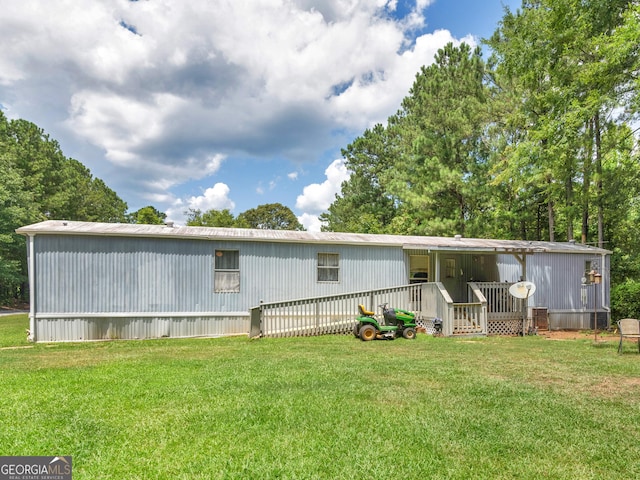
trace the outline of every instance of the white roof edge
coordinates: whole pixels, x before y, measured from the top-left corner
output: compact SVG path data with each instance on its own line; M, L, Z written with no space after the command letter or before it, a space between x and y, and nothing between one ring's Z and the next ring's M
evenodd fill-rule
M287 243L298 242L313 244L326 244L388 246L401 247L405 250L472 251L479 253L565 253L604 255L613 253L607 250L572 242L553 242L467 238L463 237L439 237L366 234L353 233L244 229L213 227L177 227L162 225L148 225L113 223L101 223L58 220L49 220L15 229L17 233L28 236L41 235L73 235L186 239L203 240L273 242Z

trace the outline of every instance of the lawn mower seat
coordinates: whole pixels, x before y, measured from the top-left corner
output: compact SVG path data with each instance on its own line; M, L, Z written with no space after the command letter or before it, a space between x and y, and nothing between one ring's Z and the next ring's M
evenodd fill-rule
M363 304L359 304L358 307L360 315L367 316L374 316L374 312L366 310L366 309Z

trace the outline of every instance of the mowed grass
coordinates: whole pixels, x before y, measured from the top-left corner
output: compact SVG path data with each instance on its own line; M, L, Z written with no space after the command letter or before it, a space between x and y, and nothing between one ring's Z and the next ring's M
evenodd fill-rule
M13 347L28 346L29 344L27 340L27 330L29 327L28 315L24 314L20 314L18 315L4 315L0 316L0 348L7 347Z
M581 479L640 478L640 358L633 345L627 345L623 355L616 354L617 342L595 345L591 340L551 341L541 337L435 338L420 334L414 342L404 340L363 342L349 336L249 340L245 338L174 339L63 344L38 344L28 348L0 348L0 455L73 455L73 479L171 479L411 479L416 478L473 479ZM0 318L0 340L15 327L15 319ZM22 334L27 320L22 315L18 321Z

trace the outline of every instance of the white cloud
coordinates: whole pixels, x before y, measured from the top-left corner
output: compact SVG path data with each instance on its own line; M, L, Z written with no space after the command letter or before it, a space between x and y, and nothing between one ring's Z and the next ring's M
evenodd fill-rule
M291 180L297 180L299 175L298 172L292 172L288 174L287 173L287 177Z
M195 197L194 195L187 200L187 207L190 208L200 210L204 212L211 209L221 210L226 209L233 210L235 204L228 196L230 189L225 183L217 183L212 187L206 189L202 195Z
M175 206L183 204L181 200L177 200L173 194L168 193L164 194L158 193L146 194L145 198L153 204L171 205Z
M336 193L340 192L341 184L349 178L349 173L346 167L343 159L336 159L325 169L326 180L320 184L315 183L305 186L302 195L297 196L296 208L308 213L319 214L326 210L334 200Z
M322 222L320 220L317 215L307 214L309 213L305 213L297 217L298 220L303 226L307 231L313 232L317 232L321 231L322 226Z
M167 220L172 221L178 225L184 225L186 218L185 213L191 209L205 212L212 209L219 210L227 209L232 210L235 208L235 203L229 197L230 189L225 183L216 183L213 187L207 188L202 195L194 196L184 199L167 196L164 201L170 203L170 207L166 209Z
M122 0L43 2L39 0L4 1L0 24L4 48L0 48L0 101L11 114L36 122L47 130L66 128L60 141L69 157L90 146L96 154L80 160L93 170L107 161L113 176L105 180L126 198L169 198L180 196L169 190L190 180L204 180L217 173L223 159L237 157L248 159L273 158L313 162L329 151L337 151L349 139L395 112L407 93L420 66L431 62L435 51L454 38L445 30L413 38L424 24L424 9L433 0L417 0L409 14L397 18L397 0L258 0L251 2L212 2L208 0L135 2ZM335 186L329 178L324 183L309 185L298 199L306 212L321 211L333 197ZM206 194L193 199L206 203Z
M459 43L447 30L439 30L433 33L423 35L417 39L413 48L405 51L401 55L392 54L386 63L386 67L356 79L351 86L340 95L330 98L336 122L348 128L355 128L361 130L371 127L377 123L385 123L387 118L399 108L402 98L407 95L421 66L432 63L434 56L440 48L450 42ZM466 36L463 40L474 46L474 39Z
M125 165L135 159L135 153L149 143L159 141L168 129L171 118L181 111L189 107L186 101L170 93L156 93L145 99L131 98L113 93L96 92L85 90L73 95L70 100L70 116L68 121L71 127L76 132L93 143L101 146L106 152L106 156L115 163Z
M339 193L342 183L348 179L350 175L346 167L343 159L336 159L325 169L326 180L320 184L315 183L305 186L302 194L297 197L296 208L304 212L298 219L308 230L310 226L319 230L320 224L317 216L328 209L328 208L334 200L337 193Z

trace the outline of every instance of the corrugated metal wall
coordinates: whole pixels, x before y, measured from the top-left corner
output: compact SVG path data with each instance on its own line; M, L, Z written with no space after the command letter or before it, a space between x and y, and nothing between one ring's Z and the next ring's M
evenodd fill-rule
M599 266L603 263L601 256L582 254L537 253L527 256L527 279L536 285L536 291L529 301L529 308L541 307L549 309L550 329L576 329L591 328L589 314L594 312L594 302L597 302L597 311L607 311L609 306L609 287L610 283L609 268L609 259L605 257L604 268ZM497 261L501 281L512 282L519 281L521 273L520 265L513 255L500 254ZM583 289L581 280L584 275L585 263L598 261L599 271L602 275L602 282L600 286L591 285L583 288L585 295L581 294Z
M405 284L407 280L403 251L398 247L363 247L333 245L251 242L219 242L211 240L136 238L120 237L39 235L35 237L36 277L35 304L37 340L66 340L112 338L146 338L166 335L173 336L221 335L238 333L239 325L248 333L249 325L249 308L263 301L268 302L393 286ZM213 276L215 249L240 251L240 293L214 293ZM337 253L340 259L339 283L318 283L317 278L317 253ZM189 314L202 313L199 323ZM112 317L117 313L128 314L126 319ZM137 317L135 313L159 315Z
M36 320L37 341L72 341L95 340L132 339L142 339L168 337L226 336L247 334L249 327L249 313L245 315L206 315L167 317L159 316L100 316L80 315L71 317L57 316L44 316Z
M554 310L581 311L585 308L582 303L581 291L582 285L581 280L584 275L585 262L597 259L601 264L601 256L596 257L592 255L574 254L537 253L527 256L527 280L532 281L536 286L536 292L529 302L530 307L547 307ZM497 256L500 275L500 281L511 282L519 281L521 273L520 265L512 255L502 255ZM598 308L609 305L608 291L609 279L609 268L607 260L604 270L598 269L603 275L602 279L604 287L598 287ZM587 298L587 309L593 309L594 293L594 287L590 286L586 288ZM604 302L602 296L605 292Z
M227 242L169 239L43 236L36 236L37 311L59 313L74 312L246 312L261 301L278 301L320 295L328 295L405 284L407 280L403 252L398 248L311 245L307 244ZM213 257L216 249L240 250L240 293L213 293ZM340 263L340 280L336 283L318 283L317 278L317 253L339 253Z
M241 294L238 298L237 309L245 311L260 301L270 302L337 294L407 284L407 272L402 249L395 247L366 247L312 244L224 242L216 244L216 248L240 249L241 266ZM317 282L317 253L337 253L339 257L339 281L324 283Z
M204 241L180 241L174 240L63 236L35 236L36 264L36 312L72 313L91 312L191 312L212 311L212 262L211 243Z

